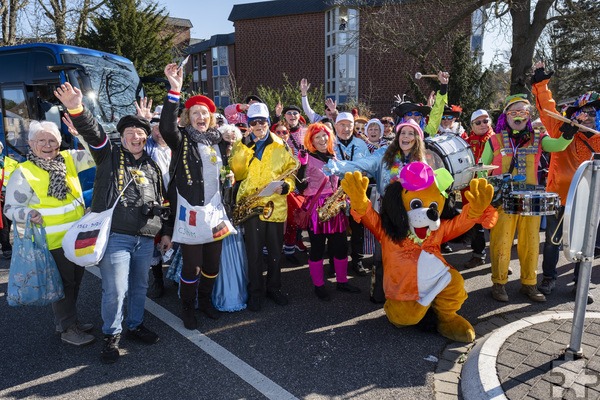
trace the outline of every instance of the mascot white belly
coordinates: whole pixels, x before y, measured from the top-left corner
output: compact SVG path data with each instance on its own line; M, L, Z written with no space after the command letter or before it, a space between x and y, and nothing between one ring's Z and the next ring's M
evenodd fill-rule
M424 306L428 306L441 291L447 286L451 279L448 267L438 258L434 255L423 250L418 258L417 275L418 288L419 296L418 303Z

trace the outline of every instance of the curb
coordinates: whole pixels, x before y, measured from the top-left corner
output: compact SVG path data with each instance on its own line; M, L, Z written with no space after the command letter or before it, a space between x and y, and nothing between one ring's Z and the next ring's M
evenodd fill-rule
M538 314L519 314L496 317L476 325L476 331L483 335L476 338L475 342L470 344L454 343L449 344L443 351L434 375L434 391L436 400L463 399L507 399L497 375L496 364L498 353L505 341L516 332L524 328L537 324L553 320L573 319L573 311L545 311ZM600 312L586 312L586 318L600 318Z

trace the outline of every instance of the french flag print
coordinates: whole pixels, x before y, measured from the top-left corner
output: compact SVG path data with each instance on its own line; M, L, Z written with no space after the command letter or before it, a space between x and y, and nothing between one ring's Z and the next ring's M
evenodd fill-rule
M196 211L187 209L184 205L180 205L179 214L179 220L183 222L188 222L186 223L190 226L196 226L196 219L197 213Z

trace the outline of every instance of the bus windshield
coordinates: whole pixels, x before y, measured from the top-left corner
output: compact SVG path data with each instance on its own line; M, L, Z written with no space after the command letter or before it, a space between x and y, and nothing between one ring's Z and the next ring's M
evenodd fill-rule
M84 67L85 72L77 71L74 76L77 82L72 82L81 89L84 95L84 103L102 125L114 125L123 115L136 114L134 103L139 85L139 78L133 65L125 63L107 56L97 57L88 55L67 53L62 55L64 63L78 64Z

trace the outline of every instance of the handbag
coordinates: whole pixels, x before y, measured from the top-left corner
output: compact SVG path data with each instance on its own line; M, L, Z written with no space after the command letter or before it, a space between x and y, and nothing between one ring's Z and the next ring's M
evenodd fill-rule
M8 280L7 298L9 306L22 306L27 305L44 306L64 298L64 290L62 280L55 261L48 248L46 240L46 232L44 227L31 223L29 214L26 221L24 234L22 239L14 228L14 241Z
M233 233L237 233L226 214L225 208L222 202L220 191L216 191L210 201L203 206L193 206L182 196L177 191L177 210L172 241L184 244L203 244L221 240Z
M294 218L294 222L297 227L304 230L308 228L310 220L319 197L328 179L325 176L317 192L309 201L304 203L301 207L295 210L293 214Z
M101 261L104 255L109 237L113 213L118 202L127 187L132 181L131 179L119 194L111 208L101 212L91 212L85 215L68 229L62 240L62 246L67 259L79 266L86 267L96 265Z

